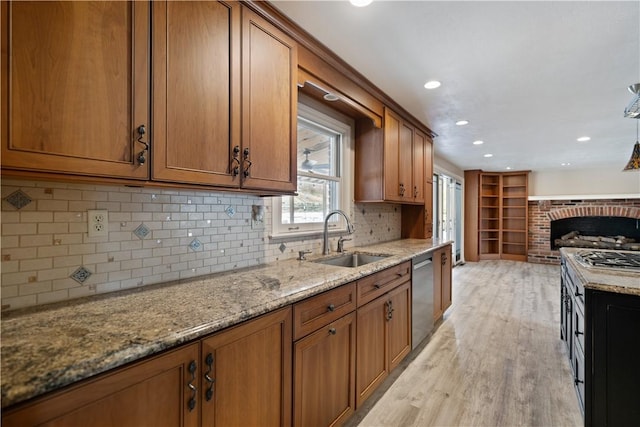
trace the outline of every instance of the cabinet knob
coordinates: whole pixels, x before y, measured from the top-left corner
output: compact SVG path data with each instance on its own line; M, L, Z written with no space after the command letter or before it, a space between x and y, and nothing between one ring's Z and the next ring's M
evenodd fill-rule
M336 329L334 328L330 328L329 330L329 334L334 335L336 335Z
M335 308L334 304L330 304L327 308L327 309L329 312L333 312L335 309Z
M372 286L376 289L380 289L381 287L381 285L377 283L376 283Z

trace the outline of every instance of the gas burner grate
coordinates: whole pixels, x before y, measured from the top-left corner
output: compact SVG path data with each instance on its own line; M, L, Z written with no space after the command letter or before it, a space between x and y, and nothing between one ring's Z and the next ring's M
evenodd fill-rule
M640 253L635 253L612 251L604 251L591 250L587 251L580 251L575 255L577 260L582 264L588 267L594 267L610 269L619 269L627 271L636 271L640 272Z

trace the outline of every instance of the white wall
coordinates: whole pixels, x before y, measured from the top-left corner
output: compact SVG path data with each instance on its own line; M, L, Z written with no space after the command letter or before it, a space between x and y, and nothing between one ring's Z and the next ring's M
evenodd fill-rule
M591 168L587 169L562 171L532 172L529 178L529 198L539 198L549 196L553 198L563 197L569 199L573 196L587 196L596 197L603 196L619 198L640 198L640 172L632 171L623 172L619 170Z
M436 155L434 157L434 172L441 173L452 177L457 179L462 182L464 178L464 171L460 168L447 160Z

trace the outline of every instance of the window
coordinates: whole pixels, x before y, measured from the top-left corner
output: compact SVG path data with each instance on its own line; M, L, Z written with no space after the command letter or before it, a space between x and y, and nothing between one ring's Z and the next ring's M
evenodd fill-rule
M323 231L324 219L331 210L340 209L348 211L352 193L350 180L345 178L351 170L350 146L352 127L347 118L329 111L320 104L307 100L307 103L298 105L297 142L297 196L284 196L273 199L273 236L315 234ZM330 230L346 230L346 224L341 216L335 215L330 218Z

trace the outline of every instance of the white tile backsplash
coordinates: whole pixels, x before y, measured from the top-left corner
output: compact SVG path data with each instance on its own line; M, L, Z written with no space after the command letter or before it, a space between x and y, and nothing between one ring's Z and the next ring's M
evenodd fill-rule
M244 194L152 188L137 188L11 179L4 179L2 183L2 255L1 288L2 310L8 310L208 274L267 263L297 257L299 250L321 251L322 239L318 236L271 240L271 200L267 198ZM361 246L400 238L400 206L391 204L355 204L347 210L357 230L345 247ZM109 211L109 236L89 238L87 232L87 210L104 209ZM19 210L3 199L18 189L33 200ZM253 205L264 206L264 221L252 229L251 212ZM81 265L93 274L82 284L73 280L70 276ZM150 232L141 239L133 231L143 223ZM196 237L201 245L195 250L188 246ZM338 236L330 238L331 247L335 248ZM230 217L226 211L229 206L236 212Z

